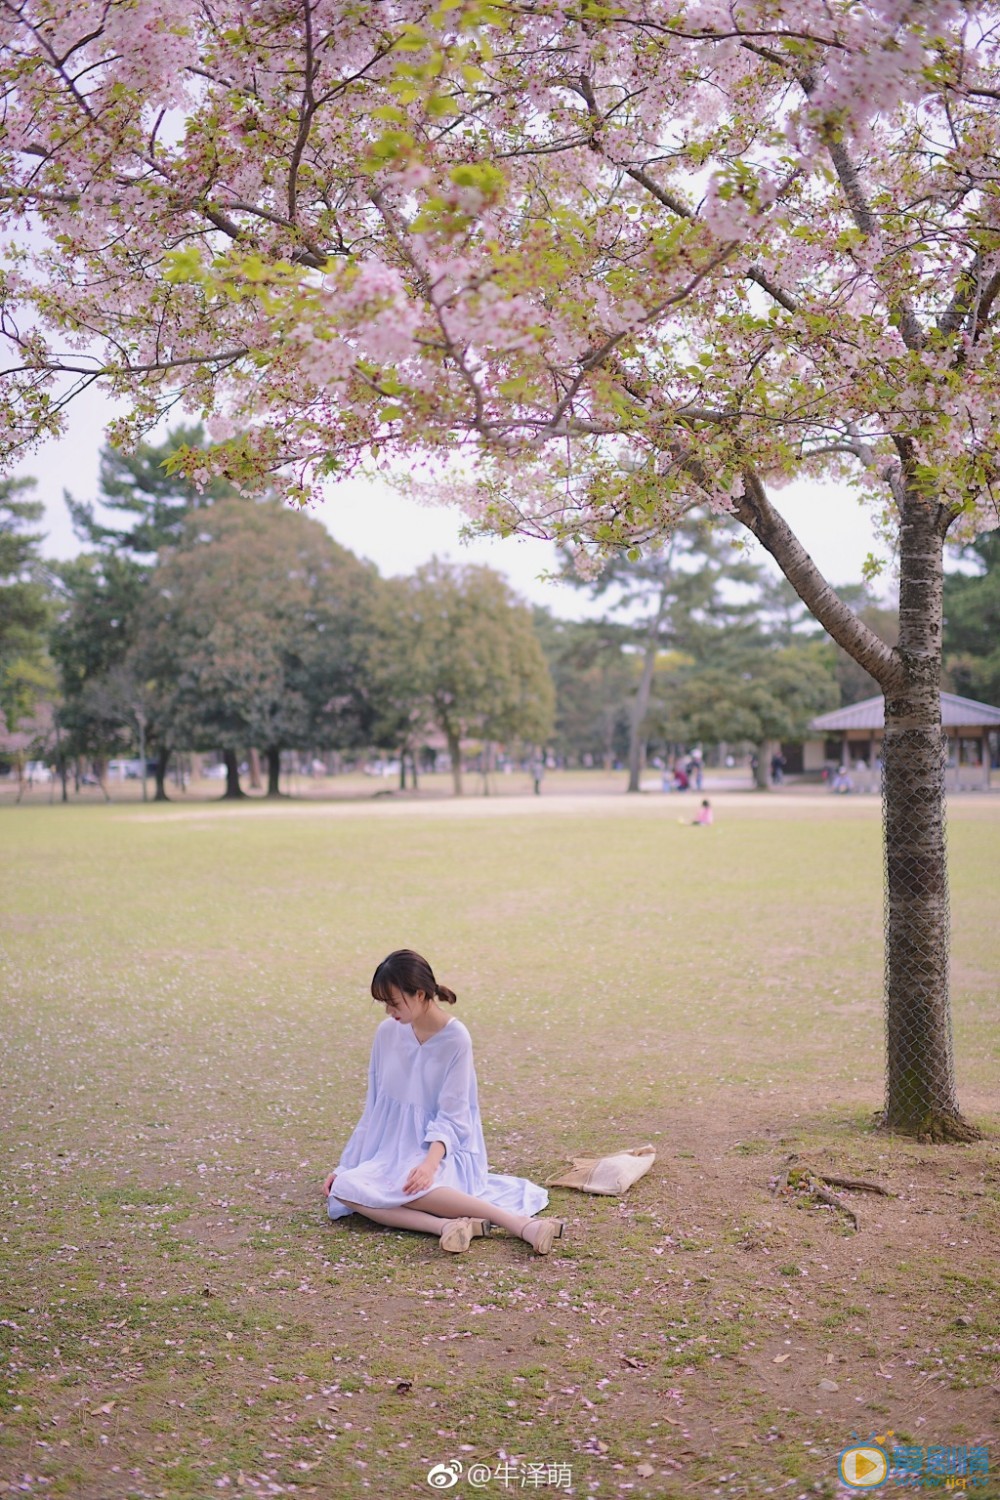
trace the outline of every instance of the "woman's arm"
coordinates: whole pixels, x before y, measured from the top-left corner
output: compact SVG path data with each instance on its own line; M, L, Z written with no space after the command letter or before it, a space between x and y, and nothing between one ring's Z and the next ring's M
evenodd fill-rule
M472 1135L472 1098L475 1086L475 1075L471 1043L466 1036L464 1045L457 1050L446 1071L435 1105L434 1111L424 1133L424 1144L430 1148L435 1142L441 1144L443 1155L468 1148Z
M433 1141L423 1162L411 1170L403 1187L404 1193L408 1195L428 1191L432 1185L438 1168L445 1155L445 1147L441 1141Z

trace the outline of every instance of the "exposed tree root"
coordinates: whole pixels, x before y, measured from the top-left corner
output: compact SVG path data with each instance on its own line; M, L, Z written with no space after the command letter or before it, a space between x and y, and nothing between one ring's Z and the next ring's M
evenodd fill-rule
M850 1191L868 1192L888 1197L896 1197L895 1193L879 1184L866 1180L835 1176L806 1163L798 1164L798 1157L794 1154L788 1158L788 1166L783 1174L772 1181L771 1187L776 1193L794 1194L832 1208L846 1217L856 1231L859 1227L859 1220L854 1210L830 1189L837 1186Z
M831 1207L845 1215L850 1221L856 1231L859 1227L859 1222L856 1213L840 1198L829 1191L813 1178L809 1176L806 1180L809 1188L810 1196L817 1202Z
M855 1191L865 1191L888 1197L894 1197L899 1196L880 1184L861 1179L844 1178L826 1173L822 1173L822 1180L829 1185Z

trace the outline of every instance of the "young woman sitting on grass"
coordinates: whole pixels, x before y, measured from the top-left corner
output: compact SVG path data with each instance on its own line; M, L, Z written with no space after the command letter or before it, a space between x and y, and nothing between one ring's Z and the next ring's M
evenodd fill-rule
M536 1254L547 1255L565 1227L558 1219L533 1217L549 1202L545 1189L523 1178L490 1173L480 1119L471 1038L464 1024L441 1008L456 1003L455 993L437 983L428 962L410 949L393 951L377 968L370 987L373 996L387 1012L374 1037L365 1109L334 1170L323 1185L331 1220L356 1212L383 1225L438 1235L441 1249L458 1254L496 1225L525 1240Z

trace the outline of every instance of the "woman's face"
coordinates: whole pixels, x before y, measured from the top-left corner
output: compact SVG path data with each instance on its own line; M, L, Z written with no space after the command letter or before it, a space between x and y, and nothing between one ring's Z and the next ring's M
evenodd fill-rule
M421 992L409 994L394 986L391 991L391 999L383 1002L388 1016L402 1024L410 1024L427 1010L427 997Z

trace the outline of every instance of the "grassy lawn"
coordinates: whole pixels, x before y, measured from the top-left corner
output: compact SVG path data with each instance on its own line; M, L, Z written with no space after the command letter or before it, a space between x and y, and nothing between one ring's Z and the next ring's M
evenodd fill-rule
M691 799L576 796L373 802L336 804L4 807L0 1027L0 1344L0 1493L84 1497L429 1495L428 1469L452 1459L492 1471L478 1488L463 1480L446 1494L571 1493L578 1496L838 1495L837 1456L855 1434L915 1445L993 1445L987 1496L998 1495L1000 1356L995 1309L1000 1193L996 1083L1000 797L955 799L951 811L955 1048L962 1106L990 1136L972 1147L924 1147L871 1129L882 1091L880 828L876 800L721 796L714 829L690 828ZM552 1190L569 1239L546 1261L500 1234L450 1258L431 1239L326 1219L318 1189L360 1111L376 1010L366 991L376 961L401 944L426 952L474 1035L490 1166L544 1181L571 1155L654 1142L656 1166L622 1201ZM861 1224L770 1190L791 1155L888 1186L895 1197L846 1194Z

